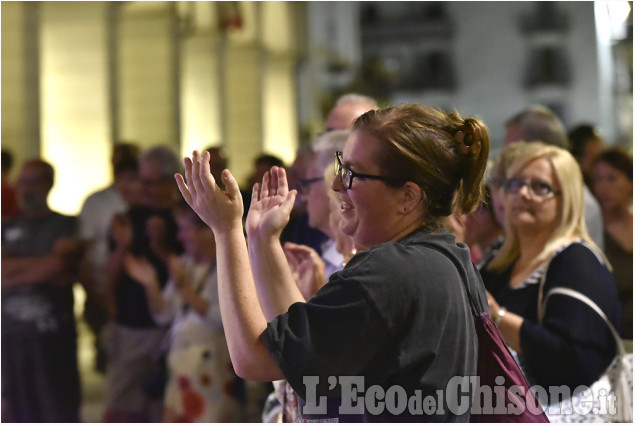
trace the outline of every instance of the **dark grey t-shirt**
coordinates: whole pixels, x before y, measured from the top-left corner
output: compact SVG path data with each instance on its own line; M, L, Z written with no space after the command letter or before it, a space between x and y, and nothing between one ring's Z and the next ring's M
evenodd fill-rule
M2 334L37 334L66 332L75 333L75 326L73 312L73 295L71 286L62 287L43 284L34 284L11 288L2 288ZM77 237L77 218L56 213L52 213L40 219L28 219L21 217L2 225L2 251L5 256L18 257L43 256L51 253L56 241L63 237L73 239Z
M486 298L480 277L472 265L467 246L456 243L454 235L449 233L430 234L418 230L401 241L381 244L368 251L358 253L341 272L333 274L329 281L309 302L292 304L288 312L274 319L262 335L263 340L292 387L303 400L312 399L311 392L329 398L329 412L316 418L336 417L348 421L364 420L369 421L411 420L420 421L468 421L469 415L453 414L447 407L447 386L454 376L471 376L476 374L477 342L473 317L462 281L455 265L447 256L425 245L432 244L450 252L463 267L467 275L471 294L481 311L486 311ZM400 413L401 406L384 399L385 407L364 403L364 413L347 417L340 410L341 398L348 398L349 390L342 391L342 376L363 376L364 390L356 393L362 400L367 396L381 402L381 392L369 395L365 391L374 385L382 386L386 396L403 394L402 388L407 396L434 397L437 407L425 412L407 407ZM472 401L469 394L464 400ZM440 397L437 390L444 391Z

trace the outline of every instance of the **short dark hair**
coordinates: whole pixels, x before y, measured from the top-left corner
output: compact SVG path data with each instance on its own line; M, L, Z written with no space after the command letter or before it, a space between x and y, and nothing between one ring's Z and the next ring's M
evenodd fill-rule
M269 154L261 154L255 159L254 164L264 164L268 165L268 167L278 166L279 167L284 167L284 163L279 157Z
M561 120L553 111L546 107L541 105L534 105L514 115L506 122L506 126L513 125L518 127L521 139L516 141L533 142L537 141L567 149L569 144L567 134Z
M585 124L581 124L572 129L568 134L568 138L570 143L570 151L574 157L578 159L582 157L585 148L588 143L594 140L598 140L603 141L601 137L598 135L594 126L586 123Z
M13 164L13 156L8 150L2 149L1 152L0 163L1 161L1 169L3 173L6 172L10 171L11 168Z
M621 172L632 181L633 179L633 163L632 156L628 154L625 150L619 147L614 147L604 151L595 159L594 164L598 164L600 162L604 162Z
M40 168L42 172L42 177L45 183L47 183L51 188L54 184L55 172L53 166L49 163L39 158L34 158L24 162L23 167L29 165L34 165Z
M127 157L117 162L114 166L114 176L117 177L122 173L127 172L132 172L136 174L138 173L139 163L137 158L133 157Z

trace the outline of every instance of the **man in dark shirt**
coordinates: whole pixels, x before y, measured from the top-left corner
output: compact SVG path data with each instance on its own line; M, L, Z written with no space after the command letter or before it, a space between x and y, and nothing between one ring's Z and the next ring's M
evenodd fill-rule
M107 265L106 291L109 314L112 320L109 329L107 346L108 355L105 421L137 422L141 421L160 422L162 418L161 400L151 399L142 389L160 352L166 329L156 325L151 316L143 286L133 279L125 269L124 258L129 255L145 257L152 265L162 286L168 281L167 258L172 254L179 254L182 249L176 238L177 228L171 211L179 197L173 176L180 169L180 162L175 154L168 148L160 146L148 150L141 156L139 166L139 177L141 185L141 205L130 209L125 214L116 216L111 227L112 248Z
M79 422L80 384L77 366L77 347L72 287L81 255L81 251L76 234L76 218L51 211L46 201L54 181L54 171L51 165L39 159L26 161L21 170L17 184L17 194L22 213L16 218L2 224L2 422Z

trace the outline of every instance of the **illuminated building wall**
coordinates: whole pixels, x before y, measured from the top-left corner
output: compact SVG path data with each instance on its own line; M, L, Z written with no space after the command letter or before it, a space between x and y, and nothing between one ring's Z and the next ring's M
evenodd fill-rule
M52 208L63 213L76 214L87 193L108 183L111 177L109 168L111 135L110 128L109 77L108 8L104 2L65 2L61 3L43 2L40 6L40 52L41 156L54 165L56 172L56 182L48 200Z
M111 183L110 156L114 141L127 141L139 144L142 149L157 144L168 144L180 155L212 145L224 145L230 157L230 167L241 184L248 178L255 157L263 151L275 154L291 163L297 146L296 101L294 82L295 50L290 49L292 36L286 27L297 28L297 23L288 22L294 15L286 10L299 7L290 2L263 6L257 2L2 2L2 144L15 155L14 177L23 159L40 156L55 166L57 179L49 200L52 208L66 214L78 214L85 196ZM262 34L274 34L263 43Z

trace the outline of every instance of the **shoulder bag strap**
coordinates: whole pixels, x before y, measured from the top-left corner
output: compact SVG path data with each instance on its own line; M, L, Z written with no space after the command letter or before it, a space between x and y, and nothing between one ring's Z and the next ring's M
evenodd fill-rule
M547 302L543 302L544 294L544 288L546 280L546 277L548 273L551 260L554 257L551 257L548 261L546 265L545 269L540 279L538 291L537 304L537 312L538 322L541 324L545 313L546 303Z

